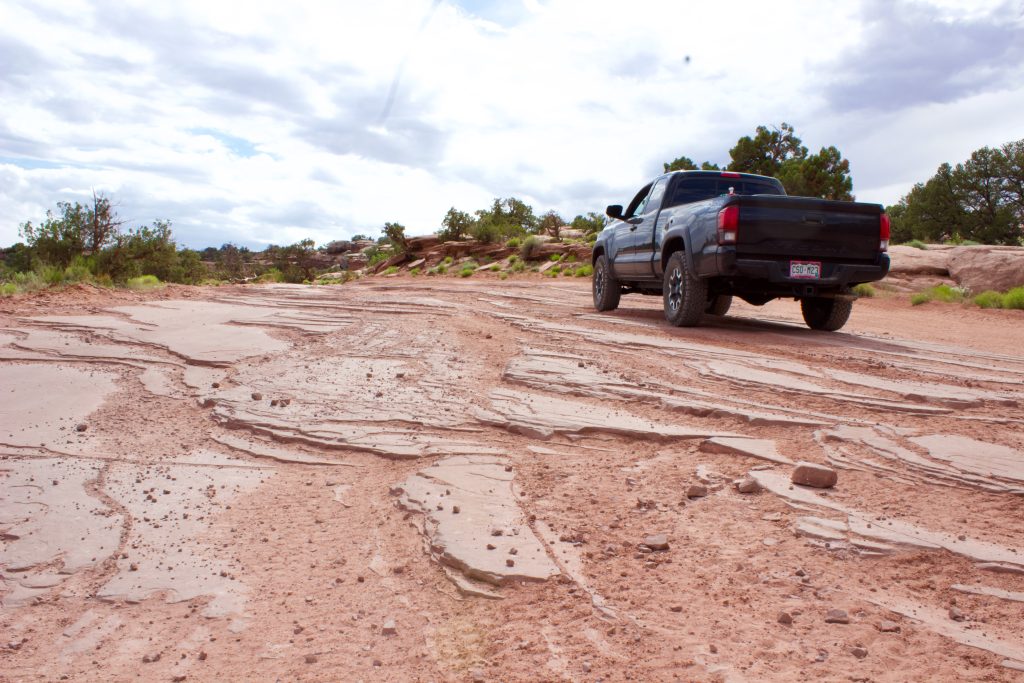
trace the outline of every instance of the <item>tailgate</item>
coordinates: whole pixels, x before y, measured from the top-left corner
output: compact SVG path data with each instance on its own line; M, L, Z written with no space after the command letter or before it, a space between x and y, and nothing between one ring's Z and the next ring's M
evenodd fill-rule
M741 257L799 258L835 262L875 262L879 249L881 206L876 204L836 201L799 197L758 195L740 197L740 206L737 254Z

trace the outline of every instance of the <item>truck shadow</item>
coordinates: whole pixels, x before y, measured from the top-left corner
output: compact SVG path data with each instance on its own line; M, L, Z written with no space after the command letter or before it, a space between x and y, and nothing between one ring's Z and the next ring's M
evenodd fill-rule
M705 316L698 327L682 328L669 325L661 309L627 308L622 307L613 312L596 314L618 323L660 332L675 337L712 344L725 341L732 343L748 341L762 346L773 341L788 345L798 341L805 342L812 340L817 344L829 346L853 348L866 351L880 351L906 353L915 351L907 342L883 340L860 333L839 331L831 332L812 330L799 322L787 320L750 318L741 316ZM724 330L730 333L729 339L722 339L721 334Z

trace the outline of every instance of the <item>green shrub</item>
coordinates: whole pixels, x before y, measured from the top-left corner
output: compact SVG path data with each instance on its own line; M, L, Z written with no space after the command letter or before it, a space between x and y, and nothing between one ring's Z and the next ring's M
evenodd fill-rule
M501 268L500 264L495 263L490 266L489 270L493 272L499 271Z
M927 250L927 246L923 241L916 239L905 242L903 246L911 247L923 250Z
M421 274L421 270L417 267L418 268L413 268L409 270L409 275L413 277L417 277Z
M505 246L509 248L518 248L522 245L522 240L518 237L513 237L505 242Z
M64 282L64 269L56 266L42 265L38 270L41 279L49 286L59 285Z
M0 295L5 297L14 295L18 291L18 287L12 282L8 282L0 284Z
M520 273L526 271L526 262L517 260L517 261L511 264L510 270L515 273Z
M981 293L974 297L973 302L981 308L991 309L992 308L1003 308L1003 295L995 291L990 290Z
M463 267L459 272L459 277L465 278L473 275L476 269L470 268Z
M127 288L135 290L143 290L161 286L160 280L155 275L143 275L138 277L132 278L127 281Z
M577 268L574 273L575 277L587 277L593 275L593 267L588 264Z
M578 259L575 253L568 253L565 260L570 263L575 263Z
M383 272L384 275L390 275L398 273L399 269L397 266L391 266L386 269Z
M859 297L867 298L871 298L876 295L876 291L874 287L868 283L861 283L852 288L853 293Z
M948 303L962 303L967 295L967 291L963 288L950 286L945 284L941 284L914 295L911 300L912 305L918 305L931 301L938 301Z
M438 265L435 269L436 273L442 275L446 274L448 270L447 264L443 263Z
M447 256L442 260L443 265L451 265L453 262L453 257L451 256Z
M263 283L280 283L285 281L285 277L281 270L275 267L271 267L259 276L258 282Z
M506 272L503 272L499 273L499 279L501 280L505 280L508 278L508 274Z
M551 254L549 258L549 260L555 262L560 261L563 255L555 254Z
M485 244L498 243L504 236L503 231L501 226L491 221L477 221L469 230L471 236L480 242Z
M1007 309L1024 310L1024 286L1009 290L1002 298L1002 307Z
M542 244L541 240L534 235L530 235L523 241L520 247L520 257L524 260L530 260L534 258L539 250Z
M957 287L951 287L948 285L942 284L932 288L934 300L950 303L963 302L966 292L964 289Z
M519 262L519 256L515 254L508 256L508 261L509 265L514 265L518 260Z

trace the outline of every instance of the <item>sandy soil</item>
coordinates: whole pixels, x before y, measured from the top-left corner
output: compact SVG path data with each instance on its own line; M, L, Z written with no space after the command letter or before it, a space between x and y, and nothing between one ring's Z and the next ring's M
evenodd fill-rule
M113 293L82 287L56 295L5 300L0 315L0 681L99 681L464 681L1021 680L1024 675L1024 438L1019 403L1024 397L1024 316L934 303L911 309L904 298L861 300L843 333L817 333L803 328L794 302L744 306L693 330L667 327L658 300L631 295L615 313L595 314L586 280L497 279L370 279L338 287L256 286ZM801 459L835 468L839 483L831 490L793 485L789 477Z

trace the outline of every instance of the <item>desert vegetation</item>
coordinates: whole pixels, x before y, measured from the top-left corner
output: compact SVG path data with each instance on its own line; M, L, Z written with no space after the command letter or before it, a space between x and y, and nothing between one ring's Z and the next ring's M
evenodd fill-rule
M1024 238L1024 139L1007 143L997 148L984 147L973 152L969 159L955 165L943 163L929 180L918 183L896 204L887 208L892 220L892 237L894 242L906 242L917 246L926 242L937 243L1022 245Z

